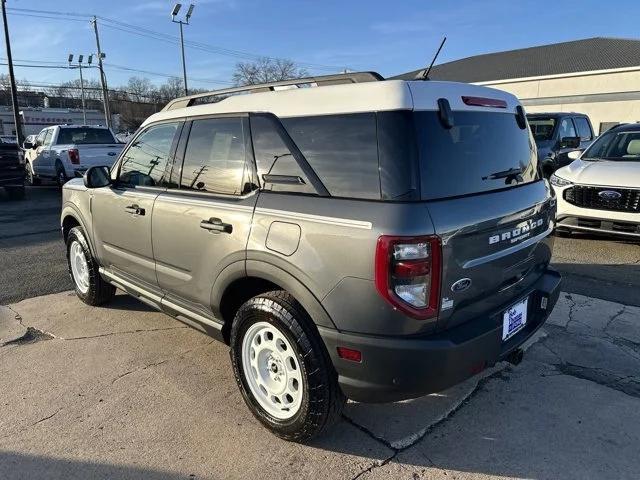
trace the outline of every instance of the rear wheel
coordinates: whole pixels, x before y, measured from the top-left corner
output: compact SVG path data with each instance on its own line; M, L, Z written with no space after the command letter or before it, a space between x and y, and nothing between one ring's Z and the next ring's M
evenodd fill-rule
M25 195L25 187L23 186L11 186L9 187L5 187L5 189L10 200L19 200L24 199Z
M308 315L291 295L283 291L274 291L252 298L240 308L234 320L231 333L231 356L235 377L245 401L256 418L277 436L290 441L305 441L319 434L338 419L346 401L337 381L337 377L323 344Z
M56 169L56 177L55 179L58 185L58 186L62 187L68 180L63 166L61 162L57 161L56 164L55 171Z
M98 271L98 264L92 256L82 227L75 227L70 230L67 240L67 255L69 271L72 280L74 284L77 296L84 302L90 305L95 306L103 304L111 300L115 293L115 287L103 280Z

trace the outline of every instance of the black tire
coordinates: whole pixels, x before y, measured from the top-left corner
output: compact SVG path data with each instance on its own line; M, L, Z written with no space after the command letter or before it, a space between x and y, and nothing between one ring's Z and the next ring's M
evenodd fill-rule
M309 316L298 302L286 291L273 291L254 297L242 305L236 315L231 329L231 358L235 378L245 401L252 413L262 424L279 437L289 441L301 442L306 441L320 434L339 419L346 400L338 384L337 375L332 365L327 352ZM242 343L247 330L256 322L268 322L275 326L287 339L293 348L301 368L303 383L303 395L299 410L292 418L285 420L276 419L260 405L249 388L242 364Z
M31 166L27 163L26 170L26 180L29 185L33 186L37 186L41 184L41 179L37 177L33 174L33 170Z
M5 187L5 189L10 200L20 200L24 199L25 195L25 187L23 186L11 186L9 187Z
M61 187L68 181L63 165L60 161L56 161L55 167L56 171L56 176L55 180L60 188Z
M66 248L69 274L74 285L77 296L85 303L89 305L96 306L104 304L111 300L115 294L116 288L112 285L103 280L99 273L99 267L90 250L82 227L78 226L71 229L68 235ZM76 283L72 271L70 257L70 253L71 247L74 242L78 242L81 246L87 261L89 284L89 289L83 293Z

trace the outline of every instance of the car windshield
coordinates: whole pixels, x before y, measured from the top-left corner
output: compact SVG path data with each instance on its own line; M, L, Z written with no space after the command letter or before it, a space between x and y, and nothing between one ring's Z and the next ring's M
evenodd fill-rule
M81 128L61 128L57 140L56 144L112 144L117 143L110 131L104 128Z
M528 121L535 140L538 141L543 141L552 139L552 137L556 122L555 118L547 117L529 117Z
M619 131L611 130L605 133L588 148L582 157L583 160L602 160L625 161L640 161L640 125L638 130L628 131Z

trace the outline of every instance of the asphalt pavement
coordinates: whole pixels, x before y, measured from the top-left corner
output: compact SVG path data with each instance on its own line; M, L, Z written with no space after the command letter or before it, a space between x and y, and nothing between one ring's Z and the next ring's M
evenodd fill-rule
M503 363L451 389L411 401L380 405L348 403L341 421L323 436L305 445L284 442L266 431L246 408L233 378L227 347L122 293L103 308L93 308L81 303L71 291L24 300L0 310L0 479L84 479L321 479L485 479L489 478L572 479L638 479L640 471L640 308L565 293L518 367Z
M11 202L0 191L0 305L39 295L63 291L73 288L67 272L65 251L59 228L59 215L61 202L60 189L53 186L27 188L27 200ZM556 237L552 265L563 274L563 290L569 292L640 307L640 241L635 241L579 234L575 234L570 237Z

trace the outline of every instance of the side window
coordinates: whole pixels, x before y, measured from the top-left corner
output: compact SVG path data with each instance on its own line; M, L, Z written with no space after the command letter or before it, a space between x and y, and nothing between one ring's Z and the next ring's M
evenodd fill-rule
M287 192L316 194L315 189L297 163L295 159L276 129L271 119L263 116L252 116L250 120L254 153L257 166L259 179L263 189L276 192ZM300 179L300 183L289 183L285 184L265 182L265 175L281 175Z
M592 138L592 133L590 128L589 123L586 118L582 117L575 117L574 120L578 133L582 141L590 141Z
M42 130L38 135L36 138L36 145L41 146L44 144L44 140L48 130Z
M239 195L242 193L247 164L246 162L243 123L241 118L217 118L193 121L189 136L182 170L181 183L182 188L221 194Z
M118 181L122 184L132 186L161 186L165 184L165 171L170 155L172 145L178 129L178 123L167 123L150 127L134 140L123 156L120 166Z
M570 118L562 118L559 129L559 139L567 137L577 137L573 122Z
M51 128L46 131L46 134L43 141L43 145L46 146L50 146L54 130L54 129Z
M334 115L289 118L281 120L289 134L326 187L332 196L369 199L380 199L380 182L375 112L358 114Z

